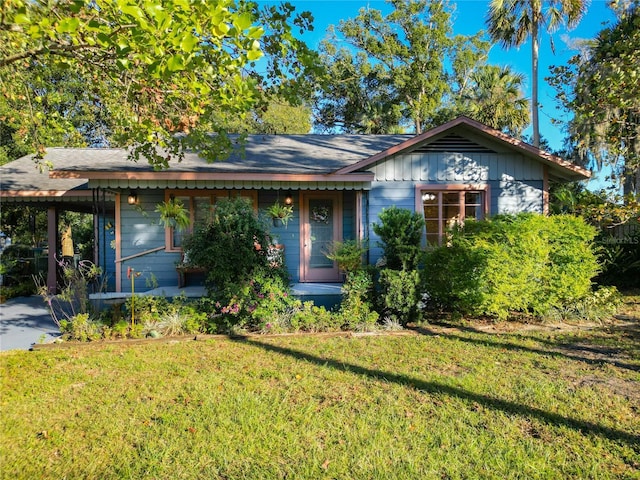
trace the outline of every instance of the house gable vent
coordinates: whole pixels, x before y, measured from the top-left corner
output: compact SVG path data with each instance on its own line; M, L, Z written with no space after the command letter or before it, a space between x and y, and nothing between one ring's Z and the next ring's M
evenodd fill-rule
M469 153L496 153L496 152L488 148L478 144L464 137L454 134L450 134L433 142L423 144L417 147L413 152L418 153L448 152Z

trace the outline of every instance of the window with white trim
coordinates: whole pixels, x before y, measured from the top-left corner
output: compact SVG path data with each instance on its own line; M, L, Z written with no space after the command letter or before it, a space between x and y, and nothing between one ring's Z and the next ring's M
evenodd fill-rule
M483 219L488 211L487 206L487 193L486 188L473 189L465 186L457 189L452 186L427 186L420 189L419 193L426 226L426 235L427 243L433 245L440 245L448 228L469 218L478 219Z
M168 190L165 195L167 200L173 198L180 200L189 212L191 220L191 226L186 230L181 231L171 228L167 228L166 239L167 250L174 251L181 251L184 236L192 232L194 227L200 224L207 222L210 218L215 204L218 199L225 198L232 198L241 197L250 199L255 209L257 210L258 198L257 191L242 190Z

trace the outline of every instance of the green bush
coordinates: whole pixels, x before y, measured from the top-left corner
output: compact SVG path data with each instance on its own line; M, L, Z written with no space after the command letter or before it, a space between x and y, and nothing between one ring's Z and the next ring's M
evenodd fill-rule
M258 270L269 271L273 275L287 279L286 269L282 266L272 266L267 252L270 241L268 227L255 213L250 201L244 198L222 199L216 203L210 220L197 228L195 232L185 238L183 249L191 264L203 267L207 270L207 284L210 289L217 290L225 289L228 284L236 284L250 281Z
M404 325L417 319L421 297L421 288L420 275L418 270L398 270L384 269L380 271L379 283L381 288L381 298L383 302L382 308L385 316L392 320Z
M342 318L343 328L351 330L368 330L372 329L379 317L378 313L372 309L372 303L371 299L373 290L373 281L370 273L364 270L358 270L348 274L345 282L342 288L343 296L340 308L339 314Z
M380 238L386 261L386 267L397 270L403 269L407 270L416 269L421 249L421 242L425 224L423 216L419 213L393 206L382 210L379 216L380 223L373 223L373 230Z
M363 256L366 253L367 249L359 240L346 240L343 242L338 241L332 243L329 250L326 254L327 258L336 262L340 270L348 274L352 272L356 272L362 268Z
M101 323L91 320L88 313L80 313L68 319L60 320L60 330L63 335L63 338L70 340L83 341L93 341L101 339L103 336L103 326Z
M288 325L285 325L283 331L298 332L296 331L313 332L339 331L342 327L343 318L333 312L327 311L324 307L315 305L310 301L304 303L300 302L290 316Z
M451 245L436 248L427 254L424 275L425 287L433 304L464 313L488 315L504 319L513 311L542 316L555 308L566 306L586 297L591 293L591 280L600 270L592 245L596 230L580 218L569 216L545 216L534 214L521 214L516 216L498 216L486 221L469 222L452 232Z

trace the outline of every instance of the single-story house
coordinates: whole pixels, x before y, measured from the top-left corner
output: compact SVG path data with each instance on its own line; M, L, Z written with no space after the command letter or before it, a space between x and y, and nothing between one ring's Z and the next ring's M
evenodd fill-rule
M382 209L393 205L424 213L426 222L425 242L438 243L451 219L482 218L497 214L525 212L548 213L549 183L588 179L589 171L463 116L418 135L249 135L238 152L225 161L208 163L195 153L187 153L183 161L163 171L156 171L147 163L128 161L126 149L48 148L45 159L54 164L48 175L36 173L28 156L1 167L2 202L45 202L51 211L50 227L56 233L56 210L70 204L89 206L96 216L96 261L113 279L110 288L116 292L130 291L129 266L143 274L136 280L136 291L148 290L151 277L156 287L177 285L176 265L181 261L181 234L163 226L155 205L172 197L182 199L194 220L220 198L239 196L250 198L257 209L265 209L276 201L293 200L294 216L287 226L273 227L272 234L284 248L285 261L293 282L300 284L340 282L341 277L336 265L324 256L328 241L361 238L370 238L369 263L375 263L382 254L372 227ZM49 245L58 245L54 232L50 237Z

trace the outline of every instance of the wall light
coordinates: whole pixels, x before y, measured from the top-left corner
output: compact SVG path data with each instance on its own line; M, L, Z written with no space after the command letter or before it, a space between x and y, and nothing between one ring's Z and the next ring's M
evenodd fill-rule
M131 191L128 196L127 201L129 205L134 205L138 203L137 193L133 191Z
M291 206L292 204L293 206L293 195L292 191L289 191L286 196L284 201L285 205Z

